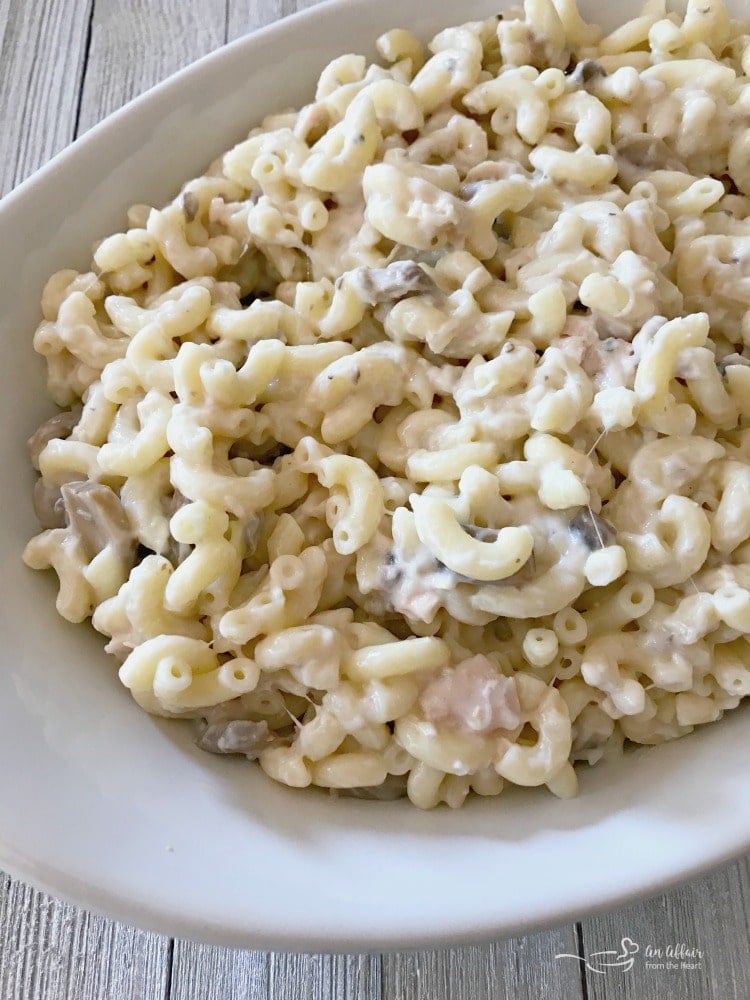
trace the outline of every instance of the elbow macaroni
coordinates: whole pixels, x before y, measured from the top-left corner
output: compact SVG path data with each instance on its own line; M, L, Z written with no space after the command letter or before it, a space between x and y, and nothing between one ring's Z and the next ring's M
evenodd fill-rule
M378 797L406 795L422 809L501 792L505 783L545 787L561 798L577 793L576 763L620 751L624 741L655 744L717 719L750 693L750 425L750 167L750 27L730 20L720 0L665 17L657 4L605 38L582 20L573 0L534 0L505 17L444 30L427 47L402 28L377 39L382 66L345 54L324 70L311 104L267 119L163 208L133 207L128 230L98 244L90 272L61 271L48 280L33 347L47 359L49 395L67 411L42 426L29 444L40 475L33 501L43 529L25 548L26 564L58 574L58 612L72 622L90 617L120 662L120 680L147 712L204 720L213 731L244 721L257 740L236 745L277 781Z

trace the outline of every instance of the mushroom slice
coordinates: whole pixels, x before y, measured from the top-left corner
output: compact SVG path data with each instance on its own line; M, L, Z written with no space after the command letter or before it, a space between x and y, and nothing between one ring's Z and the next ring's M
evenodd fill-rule
M405 797L407 793L406 782L406 775L399 775L389 774L381 785L357 787L336 790L340 796L361 799L384 801L393 801Z
M615 145L616 154L627 161L634 167L649 170L669 170L685 172L686 167L671 150L664 140L646 133L640 133L622 138Z
M28 447L34 468L39 469L39 456L49 442L57 438L66 438L70 435L80 418L82 410L81 406L77 405L67 410L60 411L42 424L28 440Z
M60 489L70 528L77 534L87 555L90 560L109 545L125 564L132 566L135 562L137 542L119 498L109 487L91 480L79 482L73 482L62 485Z
M35 513L40 525L45 530L49 529L64 528L66 524L66 518L65 509L59 486L51 483L42 478L38 478L33 488L33 504Z
M349 279L361 300L372 306L386 302L395 302L408 296L434 292L437 287L427 272L418 264L412 260L392 262L384 268L358 268L349 274Z
M588 83L598 78L606 77L607 73L603 66L597 61L590 59L584 59L577 63L575 67L568 76L568 80L576 86L585 88Z
M594 512L589 508L580 510L570 521L570 529L578 535L590 551L605 547L613 543L617 534L617 530L609 521Z
M250 720L231 720L226 722L210 724L196 742L198 747L206 751L217 754L243 754L250 759L257 759L262 751L278 740L276 735L271 733L266 721L255 722Z

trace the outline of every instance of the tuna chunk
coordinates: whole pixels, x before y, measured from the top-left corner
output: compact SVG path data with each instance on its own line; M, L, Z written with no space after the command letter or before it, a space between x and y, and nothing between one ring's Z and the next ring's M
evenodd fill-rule
M444 672L427 686L420 697L420 703L426 719L435 723L446 723L452 726L482 733L498 729L515 729L520 723L521 711L514 680L499 673L493 662L483 655L477 655Z

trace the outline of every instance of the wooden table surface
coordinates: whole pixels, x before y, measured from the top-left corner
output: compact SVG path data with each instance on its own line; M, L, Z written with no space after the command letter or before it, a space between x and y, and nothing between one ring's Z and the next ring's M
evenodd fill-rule
M354 1000L608 1000L667 998L750 999L750 870L745 859L655 899L543 933L479 947L367 956L292 955L233 951L167 938L108 921L56 900L0 873L0 1000L241 1000L285 1000L295 998ZM68 143L131 98L202 55L255 28L315 2L293 0L0 0L0 195L14 187ZM555 958L559 953L589 957L593 969L597 950L618 949L624 936L640 945L632 970L589 971L576 957ZM678 955L696 951L689 968ZM613 857L628 845L612 845Z

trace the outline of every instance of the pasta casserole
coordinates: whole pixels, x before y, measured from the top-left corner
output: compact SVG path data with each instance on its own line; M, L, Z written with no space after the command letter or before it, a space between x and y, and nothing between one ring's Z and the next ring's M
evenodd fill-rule
M365 798L408 798L422 809L501 793L504 783L545 787L561 798L577 793L576 762L593 764L631 744L657 744L719 719L750 691L750 345L750 28L731 19L720 0L690 0L681 16L650 0L640 16L607 35L581 19L573 0L526 0L523 8L441 31L426 47L406 29L391 30L377 40L378 62L347 53L324 68L310 103L271 115L163 208L132 206L125 230L98 243L89 272L62 270L48 279L33 345L47 362L49 392L60 410L33 435L34 505L42 530L25 548L25 562L59 576L58 612L71 622L92 621L119 662L119 679L148 713L197 720L199 746L214 753L243 754L276 780L297 788L314 785Z

